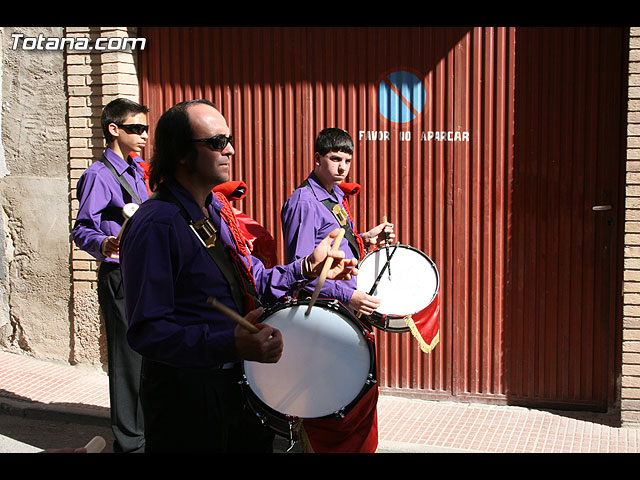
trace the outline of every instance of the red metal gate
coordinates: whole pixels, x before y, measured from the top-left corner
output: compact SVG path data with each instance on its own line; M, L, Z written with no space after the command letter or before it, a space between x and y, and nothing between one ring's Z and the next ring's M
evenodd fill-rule
M440 270L442 303L439 346L430 354L423 354L409 334L377 334L381 387L414 395L502 402L545 402L601 408L612 396L611 382L619 368L611 363L617 317L612 306L617 290L615 262L597 261L600 244L578 241L582 263L595 265L590 275L610 274L612 288L590 291L599 310L588 322L601 322L600 335L584 335L583 353L569 363L542 352L564 349L565 324L561 317L575 329L584 325L583 311L566 307L581 301L574 290L546 296L526 294L531 285L546 286L549 275L561 279L567 270L580 274L587 272L575 259L569 268L558 261L576 245L574 239L560 235L530 238L528 223L551 217L565 225L563 196L555 204L535 203L536 186L543 182L528 169L549 169L550 156L540 148L551 145L562 156L584 157L586 172L603 166L612 176L610 198L618 199L617 175L606 166L620 163L620 150L603 147L597 156L584 155L593 140L611 142L621 137L620 106L612 103L609 96L593 96L602 86L620 100L622 33L616 29L564 29L524 30L510 28L140 28L139 35L147 38L147 47L140 55L141 98L150 108L152 125L166 108L183 99L207 97L219 105L237 139L233 176L249 184L249 194L239 207L275 234L282 259L280 206L312 168L313 142L319 129L333 125L350 131L357 145L349 181L362 183L362 193L351 202L360 230L377 224L384 214L395 223L400 241L426 252ZM605 235L613 260L617 260L616 235L596 224L603 216L571 215L572 231L585 231L584 235ZM557 169L553 184L559 188L576 180L574 165ZM573 202L590 207L601 201L586 186L575 193ZM575 117L605 108L611 114L603 121L596 114L573 129ZM530 57L558 36L573 41L553 43L553 56ZM538 142L544 132L567 131L558 141ZM394 77L411 90L407 97L393 91ZM549 251L527 251L531 242L545 240ZM396 106L379 101L385 92L402 98ZM569 100L562 85L574 85L576 96ZM558 385L593 384L591 389L562 388ZM605 215L617 221L620 205L614 199L615 209ZM563 370L561 376L546 375L549 369ZM607 352L586 358L593 349ZM560 311L559 317L549 317L550 309ZM547 68L563 67L551 76ZM578 172L576 182L588 176ZM589 362L592 368L574 368Z

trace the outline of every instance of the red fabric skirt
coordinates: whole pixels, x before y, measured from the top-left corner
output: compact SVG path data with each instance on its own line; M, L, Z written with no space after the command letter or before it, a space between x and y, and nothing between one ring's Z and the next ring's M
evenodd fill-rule
M333 417L329 418L303 419L302 426L314 453L375 453L378 447L377 411L378 391L377 385L374 385L344 418Z

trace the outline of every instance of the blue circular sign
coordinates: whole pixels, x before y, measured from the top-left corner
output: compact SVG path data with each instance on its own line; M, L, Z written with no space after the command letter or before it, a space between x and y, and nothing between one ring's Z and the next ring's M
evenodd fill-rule
M406 71L396 71L387 75L380 83L378 87L378 107L381 114L390 121L396 123L406 123L411 121L417 117L423 110L426 103L427 94L422 81L415 75Z

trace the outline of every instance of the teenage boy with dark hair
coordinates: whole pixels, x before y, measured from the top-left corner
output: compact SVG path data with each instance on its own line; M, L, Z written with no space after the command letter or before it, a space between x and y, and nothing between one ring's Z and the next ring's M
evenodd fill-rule
M119 242L118 235L124 221L122 210L125 204L132 203L140 204L149 198L149 193L144 180L144 172L139 164L143 161L140 155L148 139L147 108L131 100L119 98L106 105L102 113L101 122L107 146L102 156L83 173L77 184L78 214L73 230L73 240L79 248L89 253L101 262L98 269L98 298L105 324L107 340L111 422L115 439L113 448L116 453L144 453L143 417L139 399L141 357L129 347L126 337L127 324L124 312L122 282L119 260Z
M346 232L340 248L346 254L344 258L362 260L368 246L376 246L385 242L385 231L394 240L393 224L384 222L363 233L359 233L345 205L345 193L341 188L350 170L354 149L353 140L349 133L339 128L325 128L318 134L314 147L314 168L307 178L292 194L282 207L281 214L286 261L291 262L303 257L315 248L326 233L337 228L344 228ZM334 418L304 419L302 425L309 441L307 446L317 453L374 453L378 448L377 410L378 388L374 386L343 419ZM357 289L357 280L353 278L348 281L337 282L327 279L320 292L320 297L336 299L357 313L369 315L379 306L381 300ZM310 282L298 295L299 299L309 297L315 289L315 282Z

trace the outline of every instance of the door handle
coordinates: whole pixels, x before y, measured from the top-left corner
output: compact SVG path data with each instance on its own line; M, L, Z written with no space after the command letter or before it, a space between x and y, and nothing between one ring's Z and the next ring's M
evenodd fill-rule
M592 207L593 212L594 211L607 211L612 209L612 205L596 205Z

